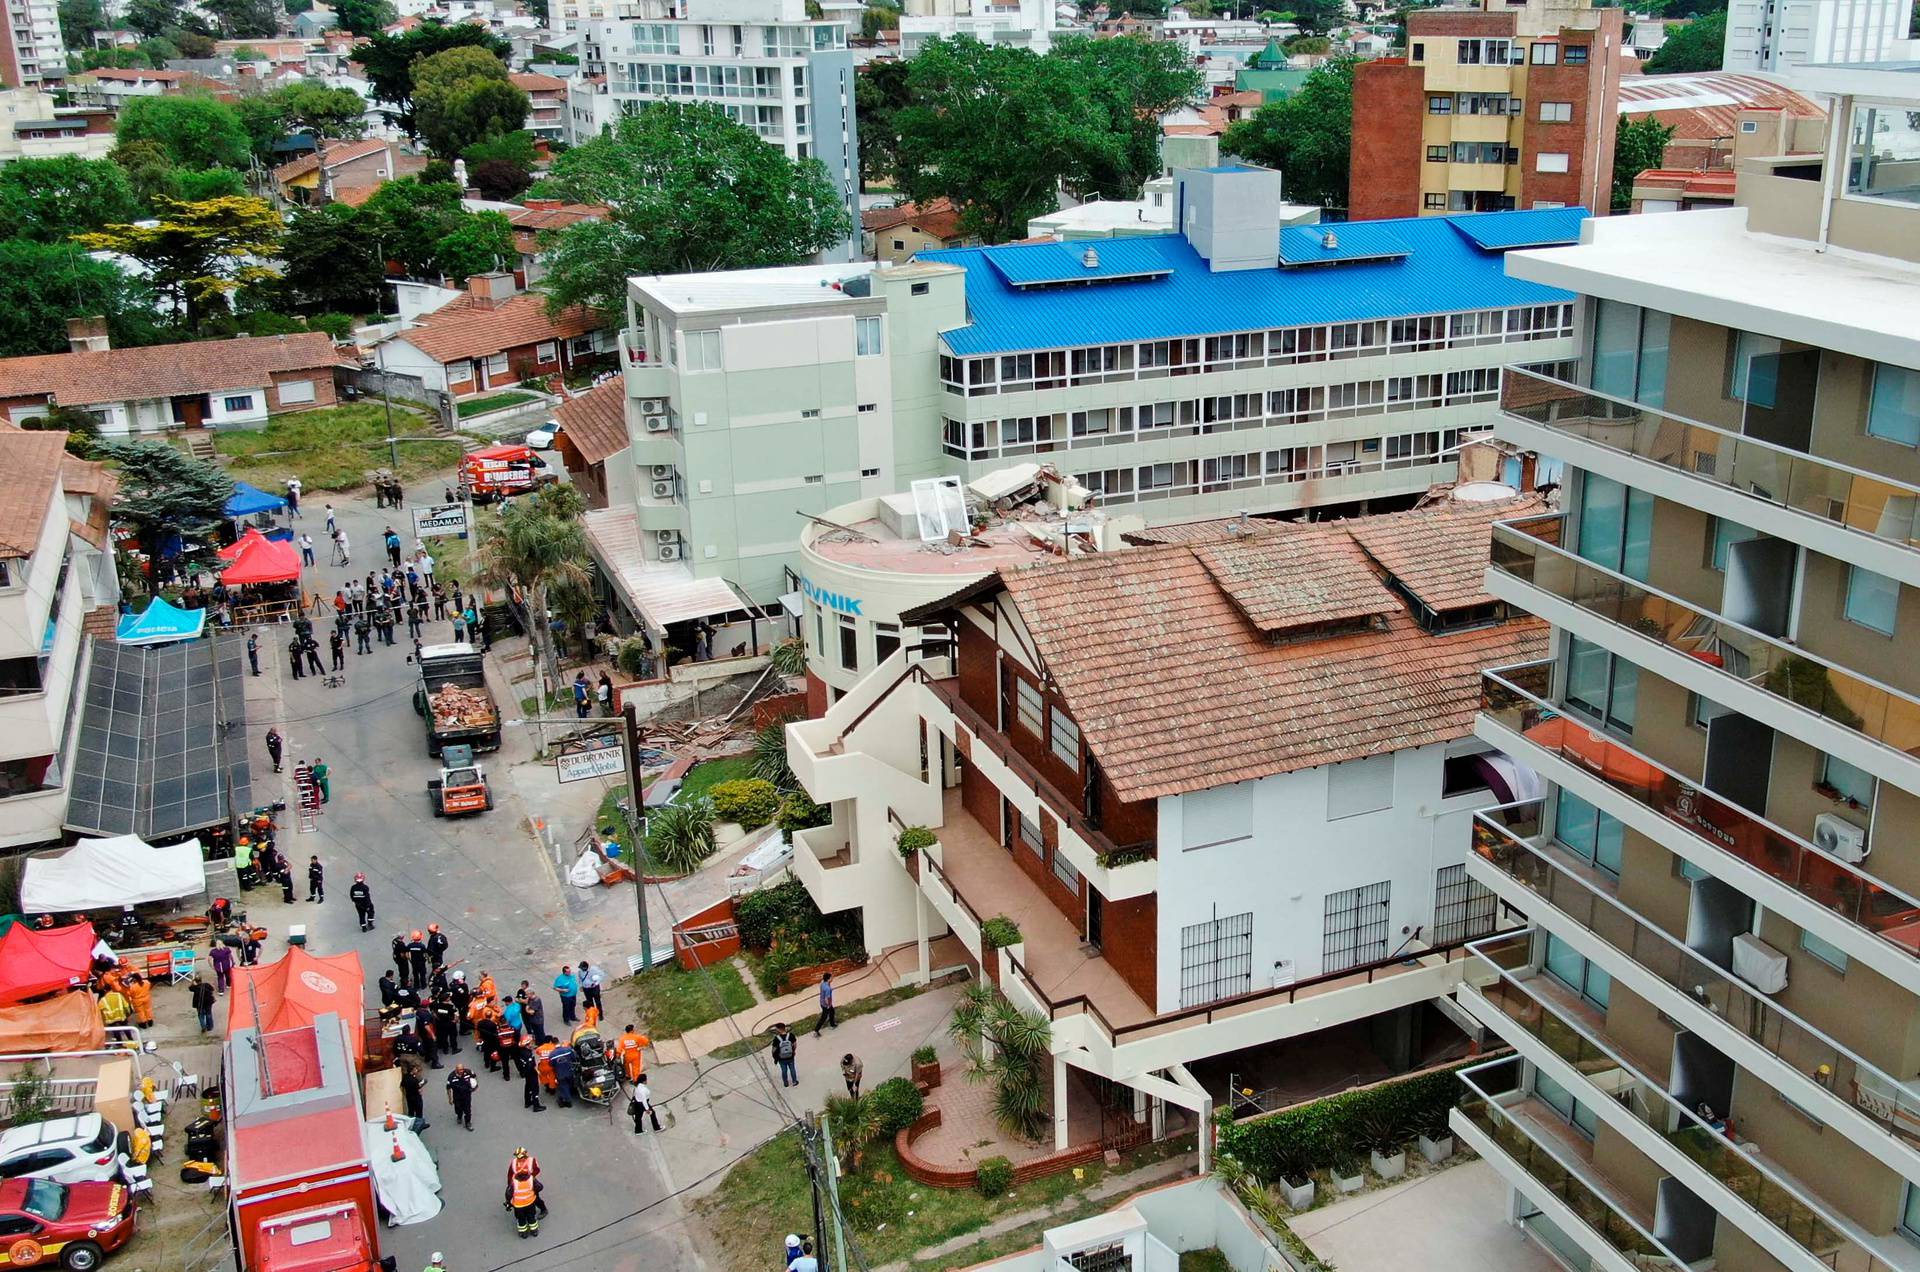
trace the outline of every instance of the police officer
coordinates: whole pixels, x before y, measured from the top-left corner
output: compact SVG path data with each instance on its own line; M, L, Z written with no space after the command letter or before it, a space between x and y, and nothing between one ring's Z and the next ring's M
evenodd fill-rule
M370 889L366 882L364 874L356 873L348 894L355 908L361 932L371 931L374 925L375 911Z
M439 924L429 924L426 942L426 949L432 968L437 969L442 967L445 955L449 947L449 940L441 930Z
M446 1082L449 1100L454 1110L457 1123L472 1131L472 1109L473 1097L478 1085L477 1075L462 1062L455 1065Z
M457 1055L460 1051L460 1018L450 994L442 993L435 996L431 1004L436 1042L446 1054Z
M411 969L411 982L417 989L424 989L429 984L428 970L427 947L421 930L414 930L405 946Z

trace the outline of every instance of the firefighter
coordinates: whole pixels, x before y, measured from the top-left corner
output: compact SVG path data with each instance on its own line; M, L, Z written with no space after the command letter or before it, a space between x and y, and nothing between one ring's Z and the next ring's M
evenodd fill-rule
M472 988L466 983L464 971L455 970L449 980L448 991L457 1019L462 1023L462 1029L471 1021L470 1010L473 1000Z
M357 873L349 891L349 896L356 911L362 932L372 931L374 925L375 911L369 887L366 882L364 874Z
M410 962L412 982L416 988L425 989L429 981L427 962L427 947L423 932L414 929L405 947Z
M451 995L443 993L435 996L431 1004L436 1041L447 1055L458 1055L461 1049L460 1040L462 1021Z
M462 1062L457 1062L446 1081L449 1100L453 1108L457 1123L472 1131L472 1110L473 1096L479 1084L476 1074Z
M542 1189L533 1171L526 1165L525 1150L516 1150L515 1158L509 1169L504 1201L504 1205L512 1211L518 1236L523 1239L537 1235L540 1222L540 1194Z
M400 986L406 987L412 984L411 970L406 937L402 934L396 934L391 943L391 956Z
M432 967L437 970L442 967L445 955L449 947L448 939L437 924L429 924L426 948Z
M540 1078L533 1048L525 1042L513 1051L513 1063L518 1069L523 1082L523 1107L538 1112L546 1111L546 1106L540 1099Z

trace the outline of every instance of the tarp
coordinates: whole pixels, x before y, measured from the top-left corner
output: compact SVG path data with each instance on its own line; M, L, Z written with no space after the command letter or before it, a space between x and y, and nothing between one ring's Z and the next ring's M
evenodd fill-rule
M24 923L17 923L0 938L0 1006L10 1006L30 998L67 989L84 982L90 969L96 937L92 924L82 923L39 931Z
M234 481L234 492L225 505L225 515L229 518L244 518L265 512L278 511L288 506L285 499L268 493L243 481Z
M386 1131L383 1118L364 1123L364 1137L373 1172L376 1193L392 1224L405 1225L421 1223L433 1219L442 1209L440 1177L432 1155L409 1126L409 1119L396 1117L396 1130ZM396 1141L403 1156L398 1162L392 1158Z
M52 1052L99 1050L105 1048L106 1034L94 996L85 992L71 992L44 1001L0 1008L0 1054L13 1055Z
M228 563L222 571L221 580L229 585L291 581L300 577L301 565L299 551L290 541L269 539L254 528L249 528L236 543L219 550L219 556Z
M143 612L121 616L117 627L116 638L120 643L137 645L156 644L199 637L204 627L206 616L205 609L184 609L174 606L162 597L155 597Z
M201 893L206 886L201 846L197 839L162 848L153 847L134 834L108 838L84 840L58 855L27 859L21 896L23 910L30 914L92 910L176 899Z
M324 958L310 954L303 947L290 947L282 958L270 963L234 968L234 984L229 996L228 1037L256 1024L255 1005L257 1000L259 1028L270 1034L310 1026L321 1014L336 1013L347 1025L356 1065L364 1052L364 976L358 954L349 952Z

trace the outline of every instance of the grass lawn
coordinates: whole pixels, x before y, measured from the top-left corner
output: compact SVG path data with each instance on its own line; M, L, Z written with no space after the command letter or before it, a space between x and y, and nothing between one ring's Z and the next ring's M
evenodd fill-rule
M498 394L457 402L456 409L458 417L464 419L538 400L538 395L530 392L509 391Z
M688 800L707 796L715 785L728 781L749 779L754 776L751 757L743 755L705 761L691 768L684 777L678 799Z
M634 825L621 811L619 805L628 795L626 784L622 781L606 790L596 815L595 828L610 826L614 829L616 839L625 849L639 840ZM656 862L643 852L642 857L644 872L651 875L669 875L679 873ZM653 779L648 777L642 784L643 795Z
M653 968L624 982L644 1032L654 1039L675 1038L694 1028L751 1008L757 1001L736 967L726 961L709 966L704 972L687 972L674 963ZM717 1005L707 983L708 973L721 1002Z
M271 491L278 491L288 476L298 476L310 498L321 492L350 490L365 484L368 472L390 465L385 408L382 404L358 404L280 415L260 429L228 429L215 434L217 452L229 458L230 475ZM403 481L454 468L464 451L454 442L398 442L399 475ZM396 406L392 412L395 436L422 436L433 427L425 415Z

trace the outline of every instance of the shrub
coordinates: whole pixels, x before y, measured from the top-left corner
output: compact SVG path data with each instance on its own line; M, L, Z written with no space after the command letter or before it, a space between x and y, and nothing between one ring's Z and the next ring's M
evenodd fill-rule
M929 828L918 825L905 827L900 831L896 839L897 849L903 857L910 857L915 853L936 843L936 837Z
M735 899L735 920L743 945L752 950L765 951L771 943L776 929L789 924L804 924L818 919L820 915L805 888L798 880L790 879L781 884L742 895Z
M990 1199L1002 1195L1012 1186L1014 1174L1013 1164L1005 1156L995 1156L982 1160L977 1169L976 1189L982 1196Z
M916 1048L912 1055L912 1062L917 1065L929 1065L935 1063L937 1059L936 1049L930 1045L923 1045Z
M654 661L652 652L644 640L630 638L620 645L617 657L618 666L624 674L637 678L651 678L654 672Z
M781 799L775 819L777 826L789 837L796 831L823 826L831 823L832 811L830 806L814 804L806 795L797 792L788 795Z
M1369 1147L1368 1134L1377 1125L1422 1128L1445 1125L1447 1113L1461 1093L1456 1067L1340 1094L1270 1115L1242 1119L1221 1130L1220 1150L1231 1153L1265 1183L1318 1166L1328 1166L1359 1155Z
M798 789L798 783L788 764L785 726L783 722L771 722L756 731L751 752L751 770L754 777L770 782L783 790L794 791Z
M715 849L713 806L704 798L683 803L670 803L656 810L649 818L647 837L648 856L674 872L687 873L697 868Z
M924 1114L924 1100L918 1089L909 1078L895 1077L882 1082L871 1091L867 1098L873 1101L884 1134L893 1135L908 1128Z
M1002 914L991 917L981 924L982 939L986 945L993 948L1004 948L1020 943L1022 939L1022 934L1016 922L1009 917Z
M710 794L716 818L722 821L736 822L749 831L772 823L779 806L779 794L773 783L756 778L721 782L712 787Z

